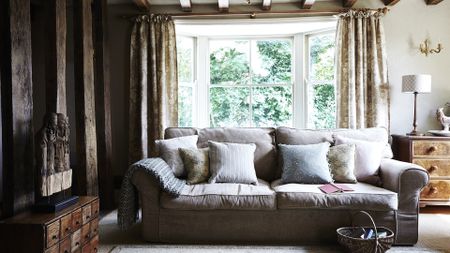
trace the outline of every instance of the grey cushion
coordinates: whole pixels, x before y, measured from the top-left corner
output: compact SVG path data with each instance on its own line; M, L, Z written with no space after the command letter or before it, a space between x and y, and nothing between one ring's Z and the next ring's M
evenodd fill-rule
M332 180L327 160L327 155L330 145L327 141L322 143L306 145L291 145L279 144L280 154L282 165L282 174L281 179L282 183L293 183L316 184L327 183L332 182Z
M327 155L331 173L333 178L336 182L347 183L356 183L357 180L354 174L355 164L355 144L341 144L343 145L338 145L331 147Z
M310 144L315 144L325 142L333 143L332 132L329 130L320 130L300 129L285 127L278 127L276 130L276 140L277 144L303 145Z
M172 169L176 177L180 177L185 176L184 165L178 149L181 148L196 148L197 144L198 136L196 135L190 135L192 136L187 136L170 139L164 140L157 140L155 141L157 149L158 149L161 156L167 163Z
M222 143L209 141L209 148L210 168L211 176L208 182L211 183L234 183L257 184L257 179L253 161L254 160L255 144L229 143Z
M258 185L240 184L225 183L219 184L206 184L186 185L178 198L174 198L165 193L162 193L161 198L161 207L169 209L194 210L206 210L221 209L226 210L230 209L245 210L257 210L276 209L276 197L275 193L270 187L269 183L259 179Z
M272 188L277 194L277 205L279 209L300 209L304 208L325 209L323 208L358 210L386 211L397 210L398 206L398 202L397 193L365 183L349 184L348 186L355 190L351 192L330 194L324 194L318 187L321 185L307 184L281 184L280 180L277 180L272 183Z

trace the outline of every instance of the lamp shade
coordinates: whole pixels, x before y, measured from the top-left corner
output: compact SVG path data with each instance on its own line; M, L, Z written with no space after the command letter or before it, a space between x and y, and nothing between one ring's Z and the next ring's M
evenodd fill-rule
M418 75L406 75L402 77L402 92L407 93L415 93L413 92L422 93L430 93L431 91L431 75L420 74Z

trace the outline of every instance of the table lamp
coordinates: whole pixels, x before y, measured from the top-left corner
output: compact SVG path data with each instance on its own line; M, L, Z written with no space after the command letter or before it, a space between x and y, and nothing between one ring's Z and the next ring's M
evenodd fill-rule
M421 74L416 75L406 75L402 77L402 93L414 93L414 111L413 126L413 130L406 135L418 136L416 135L422 135L417 130L417 95L420 93L431 93L431 75Z

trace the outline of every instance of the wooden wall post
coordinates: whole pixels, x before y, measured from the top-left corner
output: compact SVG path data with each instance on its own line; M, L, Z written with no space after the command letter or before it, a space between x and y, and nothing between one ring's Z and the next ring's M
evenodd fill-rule
M64 113L67 117L66 92L66 36L67 32L66 19L66 0L45 0L46 18L46 62L45 67L46 75L46 111L51 112Z
M0 49L2 117L3 151L3 175L3 215L7 217L27 209L34 203L34 149L33 124L32 71L31 32L30 9L30 0L0 0L0 31L2 38L0 42Z
M107 0L94 0L93 10L94 28L94 39L95 55L94 59L95 67L95 82L97 135L98 172L99 182L99 189L101 205L102 209L110 209L114 208L114 193L112 165L112 144L111 121L110 88L108 39L107 30Z
M74 56L75 78L75 96L76 118L77 161L75 170L76 178L76 192L80 195L98 195L97 147L96 130L95 105L94 72L94 55L92 32L92 13L91 6L92 0L77 0L73 1L74 15L74 44L75 52Z

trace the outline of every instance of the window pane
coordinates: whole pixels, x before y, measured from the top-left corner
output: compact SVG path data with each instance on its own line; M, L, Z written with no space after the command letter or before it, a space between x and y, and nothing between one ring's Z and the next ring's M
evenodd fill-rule
M310 118L309 126L318 129L327 129L336 127L335 110L335 92L333 84L318 84L314 85L311 85L309 90L310 94L309 98L310 106Z
M252 109L253 117L253 122L254 126L292 126L292 86L283 86L281 87L257 87L253 88L253 92L252 101L253 105Z
M287 83L291 82L292 45L291 40L277 40L260 40L252 41L252 57L251 61L253 81L254 84L273 83L271 84Z
M194 51L194 42L193 38L185 37L177 37L177 52L178 74L178 78L180 82L193 82L193 73Z
M179 95L178 102L178 125L181 126L193 126L192 118L193 106L193 90L192 86L190 86L180 85L178 91L178 97Z
M210 44L210 84L246 84L249 80L249 41L243 40L211 40L209 46Z
M310 70L310 80L334 80L334 49L335 37L334 33L328 33L319 35L311 36L309 40L310 60L309 66Z
M249 100L250 94L250 88L222 87L214 87L210 89L210 106L211 110L210 115L210 126L213 127L238 126L250 126Z

